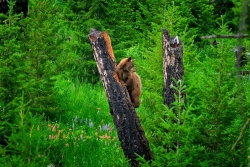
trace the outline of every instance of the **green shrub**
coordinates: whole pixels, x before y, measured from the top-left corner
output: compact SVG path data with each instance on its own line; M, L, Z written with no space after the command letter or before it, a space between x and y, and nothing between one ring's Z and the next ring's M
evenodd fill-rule
M0 149L1 154L0 161L2 165L7 166L46 166L50 163L50 159L49 155L50 151L50 144L48 140L45 132L46 128L46 123L42 116L34 116L29 110L29 105L30 101L25 104L24 95L20 98L16 98L11 104L14 109L8 111L13 117L13 123L9 125L11 133L8 137L7 135L6 138L8 145L3 147L3 144Z

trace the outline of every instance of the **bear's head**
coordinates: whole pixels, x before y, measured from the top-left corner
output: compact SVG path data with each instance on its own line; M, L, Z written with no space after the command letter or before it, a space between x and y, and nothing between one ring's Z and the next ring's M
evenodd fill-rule
M122 70L126 72L130 72L132 68L133 69L134 68L134 64L132 59L131 58L130 56L129 58L125 58L121 60L119 64L120 65L119 69L120 67L120 70Z
M130 77L132 71L133 73L134 69L134 64L132 59L131 58L130 56L129 58L125 58L121 60L119 64L117 65L116 70L117 68L117 73L121 81L122 80L124 82L126 82Z

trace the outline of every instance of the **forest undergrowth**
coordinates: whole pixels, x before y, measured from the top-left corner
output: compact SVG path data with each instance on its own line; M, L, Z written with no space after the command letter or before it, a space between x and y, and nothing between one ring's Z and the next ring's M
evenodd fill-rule
M132 57L137 73L141 76L142 84L141 106L136 110L148 141L154 158L153 162L146 162L142 157L138 157L141 166L167 166L171 167L188 166L224 167L233 166L250 166L250 138L249 134L250 104L250 44L249 37L240 39L224 38L216 38L217 46L213 45L214 39L200 39L203 35L217 34L232 35L237 34L242 10L243 1L231 0L226 2L218 0L213 3L201 0L195 1L184 0L168 1L126 1L121 2L105 1L94 1L90 3L83 1L64 0L54 1L47 0L39 1L35 0L29 1L27 17L22 13L17 13L16 3L20 1L9 0L9 9L8 13L0 13L0 166L15 166L26 167L43 166L52 167L63 166L67 167L84 166L92 167L101 166L106 167L129 166L129 162L125 157L118 138L116 128L113 122L105 92L101 82L88 38L90 27L102 31L107 30L110 36L117 62L126 57ZM166 28L172 36L177 35L182 42L183 47L184 77L183 81L175 81L177 86L172 88L178 93L171 109L163 105L162 28ZM235 52L239 45L244 47L244 59L240 68L236 68ZM244 33L249 34L249 19L247 19ZM186 104L179 94L186 93Z

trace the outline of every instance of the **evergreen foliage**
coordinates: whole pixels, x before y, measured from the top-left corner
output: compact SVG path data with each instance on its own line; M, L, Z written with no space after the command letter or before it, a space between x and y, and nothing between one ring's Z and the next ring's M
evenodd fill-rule
M27 66L26 71L23 72L24 77L22 81L26 83L22 90L25 92L25 96L28 99L32 99L31 106L30 110L36 112L44 112L48 114L55 114L58 110L57 106L54 100L54 94L52 90L54 83L54 77L58 73L56 68L57 58L61 51L57 49L58 44L60 47L60 40L56 40L56 34L60 26L60 18L54 16L57 12L57 8L52 6L49 2L32 1L30 4L31 6L29 10L29 16L21 21L23 30L22 35L23 38L21 46L22 49L25 53L25 57L22 62Z
M12 108L11 107L11 103L15 98L19 98L21 95L20 89L23 85L22 79L23 79L22 74L26 67L22 65L23 61L24 53L21 49L20 45L21 43L20 36L20 32L21 26L20 28L19 20L22 14L14 14L13 7L15 4L14 2L10 2L9 6L9 10L7 14L0 14L0 20L3 22L0 26L0 40L1 38L0 45L0 108L1 112L0 123L0 143L5 143L5 139L4 136L10 135L10 125L15 117L14 113L11 112Z
M142 80L142 87L141 106L137 110L155 159L151 165L156 166L249 166L249 129L242 127L249 118L250 98L250 79L249 74L239 76L238 72L250 70L250 45L249 38L240 40L234 39L216 39L218 43L216 48L212 45L213 39L200 39L201 35L222 34L234 34L238 32L243 0L215 0L190 0L160 1L150 0L128 1L101 0L87 1L59 0L55 1L47 0L33 0L29 1L27 13L20 13L19 5L27 1L9 0L8 5L9 11L0 14L0 164L7 166L83 166L128 166L128 162L124 157L110 116L106 97L99 81L99 76L87 36L91 27L102 31L107 30L111 38L112 44L117 62L125 57L131 56L135 61L135 67ZM171 35L178 35L184 48L184 81L178 81L179 86L173 88L180 92L185 91L187 96L187 104L183 104L178 94L172 108L163 105L162 38L162 27L167 28ZM239 45L245 47L246 64L239 69L235 68L235 48ZM244 33L249 34L249 10ZM142 166L151 166L143 158L139 157ZM177 115L173 114L173 110L178 111ZM233 150L232 144L236 144Z

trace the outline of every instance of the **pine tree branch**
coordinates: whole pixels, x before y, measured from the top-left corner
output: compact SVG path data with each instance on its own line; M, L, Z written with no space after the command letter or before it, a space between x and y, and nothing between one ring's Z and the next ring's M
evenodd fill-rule
M234 150L236 146L239 142L243 136L244 133L246 129L249 122L250 122L250 118L248 118L246 122L242 128L240 134L238 138L231 148L232 149L229 151L233 151Z

